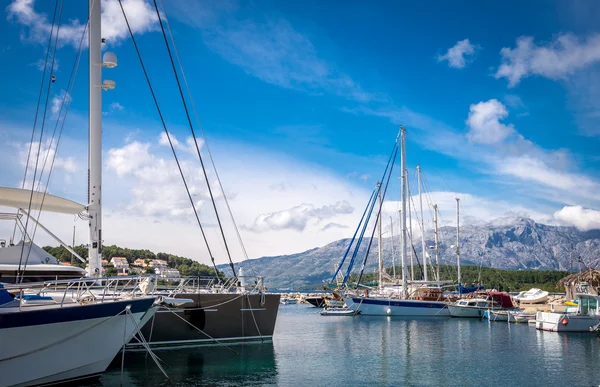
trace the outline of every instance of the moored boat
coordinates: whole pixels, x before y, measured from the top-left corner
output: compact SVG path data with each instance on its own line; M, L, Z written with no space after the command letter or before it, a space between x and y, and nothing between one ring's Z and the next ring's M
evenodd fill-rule
M461 299L447 306L452 317L466 317L479 318L484 317L485 311L489 309L498 310L512 309L514 306L508 293L500 292L489 292L486 298Z
M545 303L548 299L549 292L536 288L529 289L531 290L521 292L517 295L512 297L521 304L532 304Z
M14 298L0 286L0 355L0 386L33 385L71 381L89 377L104 372L116 355L138 330L145 323L153 317L157 309L154 305L156 297L143 297L119 300L92 301L86 304L71 302L55 302L47 297L28 297L42 302L25 302L22 291Z
M359 311L354 310L344 307L325 307L320 313L320 315L327 316L352 316L356 315L360 313Z
M578 302L577 311L573 313L547 312L537 312L536 317L536 329L557 332L589 332L595 330L600 322L600 296L585 294L576 294Z

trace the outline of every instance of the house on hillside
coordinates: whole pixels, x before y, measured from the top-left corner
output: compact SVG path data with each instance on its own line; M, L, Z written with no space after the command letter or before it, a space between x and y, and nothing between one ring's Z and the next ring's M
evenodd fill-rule
M133 266L145 267L149 265L146 262L147 259L145 258L139 258L134 261Z
M176 269L165 267L158 267L156 268L155 269L155 274L163 278L168 280L169 279L180 278L181 276L178 270Z
M168 266L167 261L158 259L154 259L150 261L150 267L152 267L156 269L159 268L167 268Z
M107 265L108 265L108 261L106 259L102 259L101 262L101 266L103 267Z
M110 262L115 268L120 273L118 274L124 273L126 274L129 268L129 264L126 258L122 257L113 257Z

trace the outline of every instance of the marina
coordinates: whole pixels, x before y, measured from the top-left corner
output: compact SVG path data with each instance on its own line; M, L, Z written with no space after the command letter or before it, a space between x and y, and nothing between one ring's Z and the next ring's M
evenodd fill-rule
M565 4L547 4L553 12L500 11L500 5L482 4L467 10L461 3L333 3L195 2L152 0L10 0L2 10L0 61L5 64L5 93L0 105L0 387L71 386L488 386L600 386L600 209L600 161L595 151L600 132L594 86L600 67L600 29L592 22L600 13L586 0L567 10Z

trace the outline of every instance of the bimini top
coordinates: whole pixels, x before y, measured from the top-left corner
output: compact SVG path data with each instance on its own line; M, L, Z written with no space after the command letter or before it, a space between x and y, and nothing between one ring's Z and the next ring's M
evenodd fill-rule
M4 187L0 187L0 206L4 206L16 208L26 209L30 207L30 198L31 200L31 210L40 210L50 212L70 214L76 214L86 210L86 206L73 201L49 194L44 194L43 192L33 191L33 195L31 195L32 190L26 189Z

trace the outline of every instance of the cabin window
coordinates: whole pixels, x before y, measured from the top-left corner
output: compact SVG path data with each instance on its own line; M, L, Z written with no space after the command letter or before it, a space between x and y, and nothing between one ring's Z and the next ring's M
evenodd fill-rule
M596 312L597 306L597 300L594 298L589 298L585 297L587 298L581 298L579 302L580 302L580 313L583 315L588 315L593 314Z

